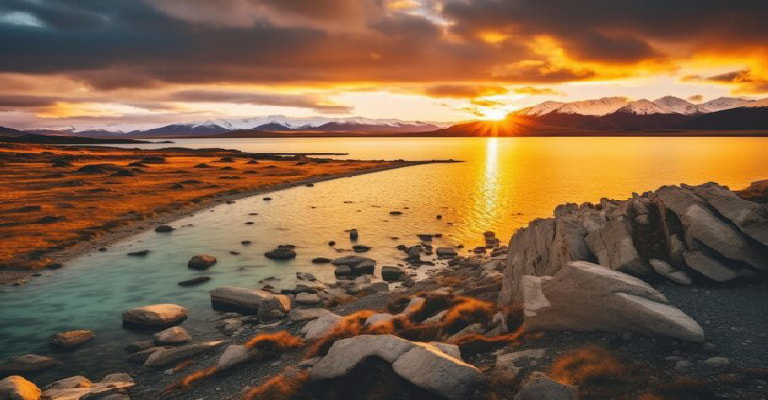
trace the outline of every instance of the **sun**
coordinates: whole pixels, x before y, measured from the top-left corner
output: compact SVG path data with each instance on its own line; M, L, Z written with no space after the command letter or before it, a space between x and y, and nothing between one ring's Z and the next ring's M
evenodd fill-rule
M487 109L482 111L483 115L484 115L483 119L490 121L500 121L505 119L507 115L508 111L502 108L496 108L492 109Z

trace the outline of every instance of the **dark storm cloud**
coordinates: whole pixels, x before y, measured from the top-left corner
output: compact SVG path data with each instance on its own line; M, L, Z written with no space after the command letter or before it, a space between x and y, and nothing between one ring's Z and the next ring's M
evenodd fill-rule
M683 79L687 81L710 82L728 84L734 85L733 92L743 94L760 94L768 92L768 80L755 75L749 70L739 70L705 77L697 76L688 76Z
M444 7L445 14L457 24L452 28L456 33L465 35L493 29L528 35L535 34L550 35L558 39L575 52L575 57L596 60L629 61L652 57L656 52L649 43L653 41L682 42L696 48L726 45L734 46L753 45L764 45L768 39L768 26L765 22L768 11L768 0L739 0L731 2L716 0L576 0L449 0Z
M250 92L219 91L203 90L190 90L174 93L169 96L167 100L186 102L210 102L274 106L310 108L318 112L331 113L347 113L352 111L351 107L340 105L328 104L324 99L309 95L297 95L266 93Z
M768 1L617 0L551 1L513 0L446 0L439 15L411 14L387 10L382 0L0 0L0 13L25 13L41 21L42 27L0 22L0 71L33 74L63 74L81 80L100 90L155 87L170 83L302 83L328 85L338 82L471 82L494 81L515 83L558 82L599 78L599 72L568 65L557 65L528 47L537 35L549 35L561 43L571 60L629 64L672 57L659 43L668 42L694 48L726 48L730 51L746 46L764 46L768 41ZM488 30L506 34L511 38L498 43L485 43L477 35Z

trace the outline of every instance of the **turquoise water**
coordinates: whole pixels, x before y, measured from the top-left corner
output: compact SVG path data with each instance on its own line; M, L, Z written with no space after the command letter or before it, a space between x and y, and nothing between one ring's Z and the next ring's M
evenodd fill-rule
M272 193L269 203L258 196L216 206L172 223L178 229L169 235L146 231L100 252L84 255L20 288L6 287L0 295L0 358L32 352L47 354L47 336L66 329L92 329L97 339L75 352L56 355L68 364L46 374L44 378L109 369L120 370L124 357L121 347L132 340L149 338L148 334L125 331L121 328L120 312L138 306L169 301L190 308L190 318L184 324L198 340L222 337L214 328L216 315L210 308L208 290L224 285L259 287L259 280L276 276L275 287L293 287L296 271L310 271L322 280L333 281L332 266L311 264L311 258L342 256L326 244L334 239L340 248L352 248L345 230L355 228L360 231L359 243L374 247L367 255L379 261L379 266L396 264L402 256L394 246L417 244L416 233L443 233L437 244L463 244L470 247L481 243L483 230L495 230L505 242L514 230L534 218L549 216L554 206L563 202L597 201L601 197L623 198L664 184L685 182L695 184L713 180L738 188L768 176L768 164L763 160L768 138L592 138L336 139L277 139L179 140L172 146L236 148L253 152L348 152L343 158L390 159L456 158L465 163L424 165L319 183L312 188L302 186ZM280 244L297 245L297 259L278 263L264 258L262 253ZM185 267L190 256L203 253L214 255L220 261L207 272L194 272ZM212 276L212 281L193 288L178 287L177 282L199 275ZM127 252L149 248L150 254L144 258L126 257ZM103 361L96 367L91 361L100 354ZM391 210L404 211L402 216L389 216ZM241 246L241 240L252 240L251 246ZM161 147L169 145L142 145L146 147Z

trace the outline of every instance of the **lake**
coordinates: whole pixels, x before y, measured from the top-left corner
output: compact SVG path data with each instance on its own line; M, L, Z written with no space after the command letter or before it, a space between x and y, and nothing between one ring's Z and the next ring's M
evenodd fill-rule
M743 188L753 181L768 178L768 138L291 138L283 139L184 139L172 144L122 145L126 147L221 147L253 152L341 152L349 154L335 158L372 159L458 159L464 163L424 165L317 183L314 188L296 187L271 194L269 203L258 196L205 210L173 223L178 229L169 235L146 231L102 251L76 258L57 271L48 271L21 288L5 287L0 295L0 357L28 353L48 354L46 338L55 332L72 329L92 329L97 339L75 352L56 355L69 366L47 373L48 377L122 369L122 347L131 340L146 339L149 335L122 330L120 313L130 308L153 303L174 302L190 308L190 319L184 324L197 340L221 337L214 327L216 314L210 308L208 290L222 285L259 286L259 280L275 276L274 287L293 287L296 271L310 271L323 280L333 280L332 266L310 264L311 258L339 256L326 242L336 240L338 247L351 248L346 229L355 228L361 233L359 243L374 247L367 255L377 260L379 266L400 263L402 255L394 246L418 244L417 233L443 233L436 245L463 245L469 248L481 244L483 231L494 230L504 243L515 230L535 218L550 216L555 205L566 202L597 202L602 197L622 199L667 184L717 182L733 188ZM280 244L297 245L297 259L286 262L267 261L262 253ZM190 256L203 253L215 255L220 261L210 270L200 274L186 269ZM212 282L193 288L180 288L176 282L201 274L212 276ZM143 259L124 256L128 251L151 249L150 255ZM95 357L105 360L98 369L89 364ZM393 209L404 212L399 216L388 215ZM241 240L252 240L251 246L241 246Z

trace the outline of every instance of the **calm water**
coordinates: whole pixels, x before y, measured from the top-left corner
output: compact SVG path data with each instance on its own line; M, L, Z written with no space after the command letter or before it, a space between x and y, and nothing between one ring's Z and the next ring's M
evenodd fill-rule
M93 329L98 339L73 353L56 355L70 365L48 373L43 379L80 372L93 375L95 370L89 364L96 356L108 361L106 369L120 370L123 356L119 349L131 340L148 338L146 334L128 332L121 329L120 313L129 308L153 303L172 302L191 308L191 318L184 324L198 340L220 337L214 327L215 313L210 310L208 290L221 285L259 286L258 281L271 276L279 278L273 286L292 287L296 271L311 271L322 280L332 280L332 266L310 264L312 257L339 255L325 244L334 239L340 247L351 248L345 229L356 228L360 231L359 243L374 246L369 255L381 264L396 264L401 256L394 247L398 244L416 244L416 233L444 233L438 244L479 245L484 230L494 230L505 242L514 230L534 218L549 216L557 203L595 201L601 197L622 198L666 184L697 184L713 180L737 189L768 176L768 138L475 138L352 139L334 138L330 139L281 139L177 140L173 146L234 148L251 152L347 152L343 158L374 159L421 159L452 158L467 161L463 163L426 165L319 183L314 188L300 187L273 193L271 203L255 197L203 211L172 224L179 229L169 235L147 231L110 248L107 252L82 256L20 288L5 288L0 297L0 358L20 353L47 353L46 337L60 330ZM186 268L187 259L200 252L215 255L220 261L206 273L214 280L196 288L178 288L177 282L199 274ZM264 258L262 253L280 244L296 244L298 257L290 262L273 262ZM143 260L125 256L125 252L150 248L151 254ZM400 216L389 216L391 209L405 212ZM239 244L245 238L254 242L250 247ZM168 147L165 143L137 147ZM243 253L238 256L229 255L231 249Z

